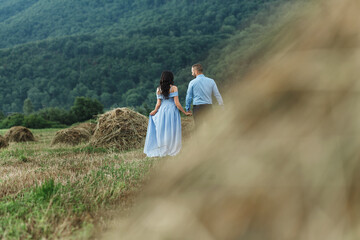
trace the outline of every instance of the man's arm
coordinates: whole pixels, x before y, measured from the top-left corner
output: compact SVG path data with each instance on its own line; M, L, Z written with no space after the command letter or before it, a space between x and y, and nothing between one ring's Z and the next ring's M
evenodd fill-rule
M186 110L187 112L190 111L191 104L193 97L192 83L190 82L188 86L186 98Z
M219 91L215 82L214 80L213 91L213 93L216 98L219 105L223 105L223 100Z

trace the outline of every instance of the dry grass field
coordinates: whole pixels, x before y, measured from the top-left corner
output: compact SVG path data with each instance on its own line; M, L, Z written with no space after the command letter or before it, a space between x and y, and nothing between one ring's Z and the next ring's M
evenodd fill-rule
M141 189L151 169L159 160L145 157L141 149L123 152L101 148L95 148L84 144L75 146L65 145L50 145L57 129L47 129L43 130L31 130L38 141L23 143L10 143L10 147L0 150L0 239L52 239L56 238L87 239L94 236L95 231L106 229L107 221L113 217L114 209L120 210L120 214L126 215L129 208L133 203L134 197ZM7 130L1 130L0 134L4 135Z

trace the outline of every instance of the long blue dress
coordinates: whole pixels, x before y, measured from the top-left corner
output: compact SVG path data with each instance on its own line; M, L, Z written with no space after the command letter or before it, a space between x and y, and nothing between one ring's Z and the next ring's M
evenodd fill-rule
M161 104L159 109L157 113L153 116L149 115L149 120L146 137L144 149L144 153L149 157L161 157L169 155L173 156L179 153L182 145L181 142L181 120L179 111L176 106L174 101L174 97L178 96L178 92L170 93L168 100L162 95L157 94L157 98L161 100Z

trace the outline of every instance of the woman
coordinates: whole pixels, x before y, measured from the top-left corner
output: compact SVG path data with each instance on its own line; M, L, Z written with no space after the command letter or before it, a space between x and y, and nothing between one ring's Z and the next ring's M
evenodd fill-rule
M160 157L168 155L173 156L179 153L181 146L181 120L179 110L189 117L192 114L185 112L179 101L177 86L172 85L174 84L174 77L172 72L168 71L164 71L161 76L160 85L157 89L157 102L154 110L150 113L144 152L149 157Z

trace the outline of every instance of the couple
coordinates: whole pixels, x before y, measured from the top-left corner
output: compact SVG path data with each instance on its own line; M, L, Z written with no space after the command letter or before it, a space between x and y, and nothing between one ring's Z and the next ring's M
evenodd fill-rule
M204 76L201 64L196 64L192 66L192 74L195 78L189 84L186 99L186 111L184 110L179 101L178 90L174 83L174 77L172 73L173 72L165 71L161 74L160 85L157 89L157 102L154 110L150 113L145 144L144 153L149 157L160 157L169 155L173 156L179 153L181 148L181 120L179 110L188 116L191 116L190 107L192 101L193 103L193 111L195 126L197 126L204 112L211 108L212 100L212 95L214 95L220 105L224 105L222 99L214 80Z

